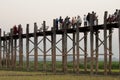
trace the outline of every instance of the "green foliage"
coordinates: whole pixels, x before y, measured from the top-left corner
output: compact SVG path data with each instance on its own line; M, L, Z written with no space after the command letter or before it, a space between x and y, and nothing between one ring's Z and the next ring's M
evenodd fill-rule
M63 66L61 61L57 61L56 63L56 67L57 71L62 71ZM112 69L114 70L118 70L119 68L119 62L112 62ZM51 61L47 61L46 63L47 67L47 71L52 71L52 62ZM43 63L45 62L39 61L38 65L38 69L39 71L43 71ZM68 70L72 70L73 68L73 62L67 62L67 66ZM102 70L104 69L104 62L103 61L99 61L98 65L99 63L99 69ZM30 61L30 70L28 71L34 71L34 62L32 61ZM19 64L20 63L16 62L16 68L13 70L17 71L21 70L19 68ZM79 69L84 69L85 67L83 63L80 63L79 67L81 68ZM23 65L22 71L26 71L26 62L24 62L24 67ZM10 68L3 67L0 69L5 70L10 70ZM90 69L90 63L91 62L87 63L87 69ZM96 67L95 63L94 65L94 69ZM107 64L107 66L108 66L108 65Z

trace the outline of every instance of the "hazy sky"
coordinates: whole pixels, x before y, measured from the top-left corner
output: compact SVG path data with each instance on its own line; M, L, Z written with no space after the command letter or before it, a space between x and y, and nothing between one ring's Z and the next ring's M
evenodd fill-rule
M120 0L0 0L0 28L1 26L2 30L9 31L9 27L10 28L14 25L22 24L25 31L25 26L26 24L30 24L30 28L32 31L33 27L33 23L36 22L37 22L39 26L40 26L43 20L47 21L47 25L52 26L52 22L53 18L60 17L58 16L63 16L63 17L67 16L67 15L71 17L79 15L82 16L87 13L93 11L97 12L98 17L99 15L100 22L102 22L104 11L109 11L111 13L115 11L115 9L120 9Z

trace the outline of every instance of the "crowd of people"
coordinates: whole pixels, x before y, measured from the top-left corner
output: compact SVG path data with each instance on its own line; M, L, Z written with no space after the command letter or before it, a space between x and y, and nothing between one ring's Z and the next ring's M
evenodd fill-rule
M55 19L55 25L54 25L56 30L62 29L66 28L66 29L70 28L74 28L79 27L81 26L82 22L81 16L78 15L76 18L76 16L71 18L67 16L63 19L61 15L60 17ZM97 17L96 12L92 11L93 12L86 14L88 15L84 15L83 20L84 24L82 24L86 27L87 26L94 25L98 25L98 15ZM116 10L113 14L109 14L109 16L107 18L107 23L111 23L119 21L118 20L119 15L119 11L117 8ZM13 34L16 34L20 32L20 27L17 28L16 25L13 27ZM43 24L42 27L37 31L43 31ZM49 27L50 26L46 26L46 31Z
M119 12L119 10L117 8L116 10L113 14L109 14L109 15L107 19L107 23L109 23L118 22Z
M60 17L55 19L55 24L56 30L61 29L65 28L63 27L70 28L76 28L77 26L81 26L82 22L81 16L78 15L76 18L76 16L71 18L67 16L66 17L64 20L61 15ZM93 25L98 25L98 16L95 15L97 14L93 11L92 13L88 13L86 16L85 14L83 19L84 23L84 26L89 26L90 24L90 16L92 15L93 20L92 18L93 21Z
M66 28L71 28L72 25L74 29L76 25L77 26L78 23L78 26L81 26L82 22L81 17L79 15L76 17L72 17L72 19L69 17L67 16L64 20L61 15L58 20L58 18L55 19L55 24L56 30L61 29L65 28L63 27L66 26Z
M13 34L19 34L20 30L21 32L21 27L19 25L18 28L15 24L13 27Z
M92 23L92 25L98 25L98 15L97 17L96 12L92 11L92 13L88 13L87 15L84 15L84 20L83 18L84 22L84 26L90 26L91 21ZM93 18L91 20L90 22L90 18ZM90 17L90 16L91 16L92 17Z

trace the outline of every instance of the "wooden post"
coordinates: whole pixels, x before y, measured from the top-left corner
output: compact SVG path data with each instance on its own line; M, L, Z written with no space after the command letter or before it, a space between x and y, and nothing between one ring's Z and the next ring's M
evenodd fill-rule
M27 68L26 66L28 72L30 67L29 64L29 24L27 24L26 33L26 58Z
M62 55L62 59L63 71L65 74L67 71L67 32L66 28L67 30L66 26L67 27L65 23L63 30L62 39L62 51L63 51Z
M64 28L63 37L64 45L63 43L64 47L64 54L63 52L64 60L64 73L68 72L67 71L67 25L65 23Z
M84 60L84 68L85 66L84 70L86 73L87 69L87 32L84 32L84 48L85 52L84 55L85 53Z
M109 31L109 36L110 34L109 39L109 73L111 73L112 61L112 28L110 28Z
M87 54L88 56L87 51L87 32L84 32L84 48L85 52L84 55L85 53L84 60L84 68L85 66L84 71L87 72ZM84 21L84 27L88 27L87 26Z
M90 17L90 51L91 59L91 63L90 68L91 66L90 74L93 75L93 69L94 71L93 64L94 60L93 59L94 55L93 50L94 41L93 32L94 34L93 27L93 23L94 25L93 19L93 15L95 14L91 14Z
M77 23L76 28L77 26L76 31L76 48L77 60L76 61L77 65L75 66L77 66L77 70L76 71L78 75L79 73L79 66L80 62L79 55L80 57L79 53L80 55L79 50L79 27Z
M118 16L119 14L118 20L119 32L119 75L120 73L120 11L119 9L119 13Z
M16 68L16 60L17 48L17 39L15 37L14 42L14 49L13 53L14 51L13 56L14 63L13 64L14 68Z
M75 68L76 64L75 61L76 63L75 56L75 32L73 32L73 72L75 72L75 71L76 66Z
M6 35L7 37L6 33L4 33L5 43L4 49L5 47L4 51L5 49L5 67L7 68L8 57L7 44L7 40Z
M11 29L10 33L11 31L10 35L10 39L11 51L11 68L14 69L13 65L14 61L13 56L13 29Z
M107 24L107 20L106 22L107 18L107 10L104 15L104 75L107 75L107 25L106 27Z
M55 74L56 74L56 35L55 24L55 20L53 20L53 25L52 34L53 32L52 37L52 69Z
M96 75L98 72L98 68L99 66L98 59L99 47L98 48L99 42L98 40L99 36L99 31L97 29L96 34L96 62L95 60L96 64Z
M51 42L52 40L51 44L52 50L51 48L52 58L52 68L53 74L55 70L54 67L55 69L54 62L54 56L53 43L53 33L51 36ZM53 32L53 29L52 30Z
M4 67L6 63L4 62L6 62L5 57L6 53L5 52L5 39L3 42L3 67ZM3 33L4 35L4 39L5 37L5 31Z
M10 43L11 43L9 38L8 43L8 69L10 66L10 61L11 63L10 54L10 50L11 46ZM10 32L9 35L10 37Z
M67 73L67 29L65 28L64 36L64 40L65 44L64 42L65 50L65 54L64 52L65 60L65 73Z
M37 45L38 41L37 36L37 23L34 23L34 70L37 71L38 69L38 52Z
M21 70L23 66L23 46L22 33L22 28L20 24L18 27L19 33L18 31L19 35L18 33L19 37L19 66Z
M2 66L2 58L1 53L2 55L1 50L2 46L1 43L2 45L1 36L1 27L0 29L0 69Z
M44 52L44 59L43 68L46 73L46 31L45 33L46 29L46 23L47 22L43 21L43 40Z
M62 71L65 72L64 63L64 49L65 51L64 46L64 34L62 34ZM63 29L63 31L64 31L64 30Z

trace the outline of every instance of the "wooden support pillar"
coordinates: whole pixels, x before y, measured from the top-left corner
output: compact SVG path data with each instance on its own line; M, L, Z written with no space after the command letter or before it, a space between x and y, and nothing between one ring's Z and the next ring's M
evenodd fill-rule
M90 70L90 74L93 75L94 69L93 64L94 66L94 59L93 61L94 54L93 52L94 48L93 50L94 46L93 48L94 44L94 39L93 32L94 34L93 27L93 23L94 25L93 19L93 15L95 14L91 14L90 17L90 49L91 61Z
M118 16L119 14L118 21L119 31L119 35L118 33L119 37L119 75L120 73L120 11L119 9L119 13Z
M2 46L1 35L1 28L0 30L0 69L2 66L2 50L1 52Z
M109 36L110 34L109 39L109 73L111 73L112 63L112 28L110 28L109 31Z
M87 32L84 32L84 48L85 52L84 55L85 53L84 60L84 68L85 66L84 70L86 73L87 69Z
M63 67L64 65L64 73L67 73L67 25L65 23L63 35L63 39L64 43L63 41L64 45L63 43L64 48L63 57L64 55L64 59L63 63L64 61Z
M11 51L11 68L14 69L13 65L14 61L13 57L14 59L13 54L13 29L11 29L10 34L10 39Z
M5 67L9 68L9 60L10 62L9 53L10 55L9 50L9 40L6 40L6 60L7 64L6 62L7 66ZM7 34L7 36L8 36L8 35Z
M65 44L64 42L65 50L64 54L65 58L65 73L67 73L67 29L65 29L64 36L64 40Z
M75 62L76 62L75 58L76 54L75 53L75 32L73 32L73 72L75 72L75 71L76 66L75 68L76 64Z
M65 23L63 30L62 39L62 59L63 71L65 74L67 71L67 29L66 31L67 27Z
M96 75L98 73L98 69L99 65L98 59L99 47L98 48L99 42L98 40L99 36L99 31L97 29L96 34L96 38L95 36L96 40L96 55L95 53L96 57L96 61L95 62L96 66L95 71L96 69Z
M26 63L27 65L26 66L28 72L30 67L29 62L29 24L27 24L26 33Z
M6 61L5 57L6 53L5 46L5 40L3 42L3 67L7 64L5 63ZM5 30L3 33L5 39L5 37Z
M64 73L64 34L62 34L62 70ZM64 30L63 29L63 31L64 31Z
M1 36L1 27L0 29L0 69L2 66L2 58L1 53L2 55L1 50L2 46L1 43L2 45Z
M14 63L13 64L14 68L16 68L16 60L17 48L17 39L15 37L14 42L14 49L13 53L14 51L13 56Z
M107 75L107 25L106 27L107 24L107 20L106 22L107 18L107 10L104 15L104 75Z
M11 46L10 45L10 38L8 41L8 69L10 66L10 61L11 63L10 54L11 53L10 50ZM10 32L9 35L10 37Z
M53 73L57 74L56 73L56 35L55 24L55 20L53 20L53 24L52 35L51 34L52 40L52 69Z
M34 70L37 71L38 69L38 47L37 49L38 45L37 47L38 40L37 33L37 23L34 23Z
M7 45L8 47L7 42L7 40L6 35L7 37L6 33L4 33L5 43L5 47L4 45L5 51L5 67L7 68L8 56Z
M47 70L46 65L47 67L46 62L46 31L45 33L46 29L46 23L47 22L43 21L43 45L44 55L44 59L43 68L46 73L46 68Z
M23 45L22 32L22 28L20 24L18 27L18 29L19 33L18 31L19 39L19 68L22 69L23 65Z
M80 62L79 55L80 57L79 46L79 27L77 23L76 28L76 53L77 57L76 64L77 62L76 68L77 66L76 71L78 75L79 73L79 66Z

